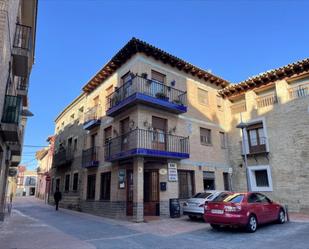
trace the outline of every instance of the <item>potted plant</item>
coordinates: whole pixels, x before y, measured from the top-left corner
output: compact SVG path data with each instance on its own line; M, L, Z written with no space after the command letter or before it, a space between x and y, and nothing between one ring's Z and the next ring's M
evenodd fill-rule
M173 99L173 103L177 104L178 105L183 105L181 101L179 99L175 99L174 101Z
M158 92L155 94L156 98L161 99L167 101L168 101L168 97L164 94L166 93L160 92Z

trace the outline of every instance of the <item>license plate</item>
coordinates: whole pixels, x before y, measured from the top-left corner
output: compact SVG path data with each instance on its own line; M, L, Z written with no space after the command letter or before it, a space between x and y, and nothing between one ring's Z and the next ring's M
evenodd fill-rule
M188 205L192 207L197 206L197 204L195 203L188 203Z
M216 214L222 214L225 212L222 210L213 209L212 208L211 213Z

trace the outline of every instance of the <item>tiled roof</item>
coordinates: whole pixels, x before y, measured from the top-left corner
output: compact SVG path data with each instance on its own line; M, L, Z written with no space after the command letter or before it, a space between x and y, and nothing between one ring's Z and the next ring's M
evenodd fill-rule
M92 91L102 83L127 61L134 55L137 53L142 53L153 58L178 69L179 70L197 77L211 83L223 87L221 88L227 87L229 83L225 80L208 72L189 63L164 51L149 44L136 38L132 38L102 69L83 87L83 91L87 93Z
M286 65L282 67L264 72L257 75L249 78L246 80L239 83L230 85L219 91L220 94L227 97L239 94L246 91L268 84L277 80L279 80L306 72L309 72L309 58L305 58L307 59L300 60L296 62Z

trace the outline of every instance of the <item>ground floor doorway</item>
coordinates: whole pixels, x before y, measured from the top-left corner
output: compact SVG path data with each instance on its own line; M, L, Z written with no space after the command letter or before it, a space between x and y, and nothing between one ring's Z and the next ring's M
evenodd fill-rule
M159 175L158 170L151 170L146 169L148 170L144 170L144 216L159 216L160 214L160 210L159 181Z

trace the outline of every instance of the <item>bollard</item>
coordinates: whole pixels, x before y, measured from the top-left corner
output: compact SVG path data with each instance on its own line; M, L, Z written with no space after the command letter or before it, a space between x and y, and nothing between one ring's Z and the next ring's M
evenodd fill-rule
M290 221L288 211L288 205L285 205L285 211L287 222L289 222Z

